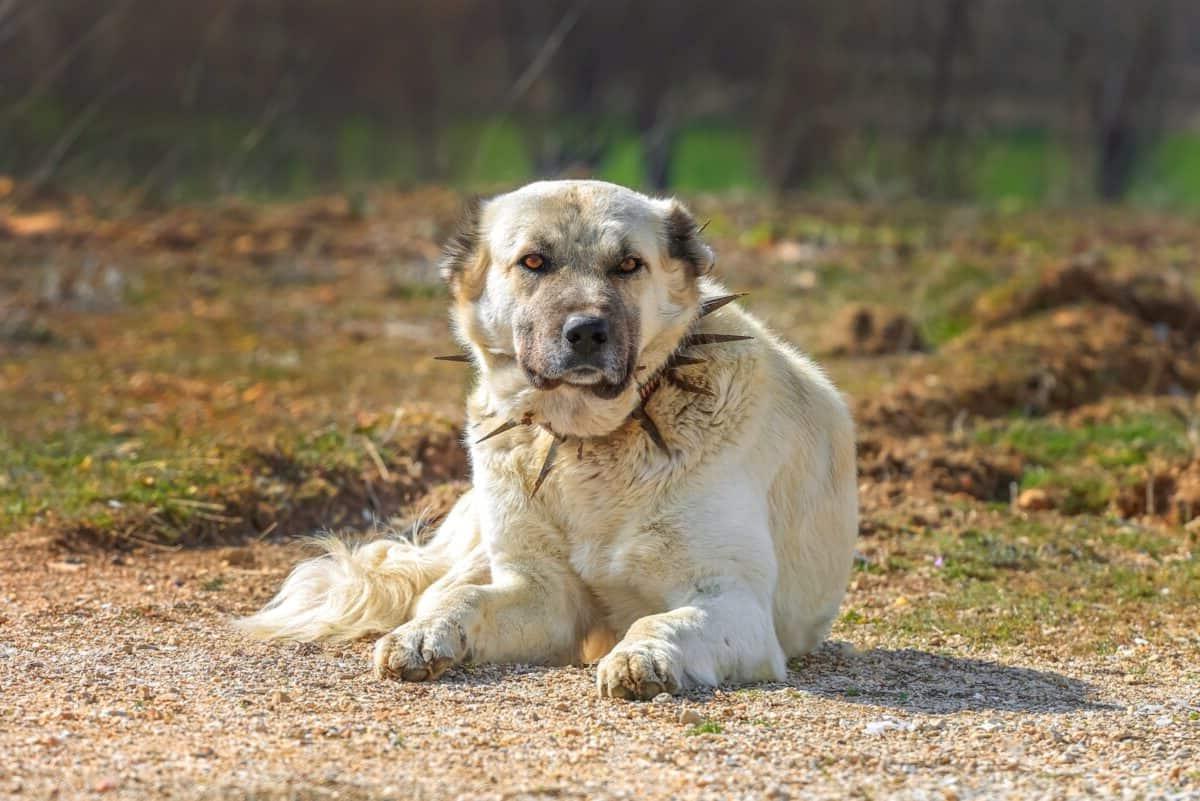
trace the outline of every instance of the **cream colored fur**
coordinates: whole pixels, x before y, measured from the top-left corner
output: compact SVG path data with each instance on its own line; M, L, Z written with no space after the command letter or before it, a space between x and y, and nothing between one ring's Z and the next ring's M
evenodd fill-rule
M390 629L375 646L378 675L411 680L431 679L460 661L562 664L588 659L587 644L617 642L597 664L597 685L601 695L644 698L693 686L782 679L787 658L811 651L826 637L846 589L858 525L853 423L839 394L814 364L778 339L735 303L704 318L690 330L750 335L750 340L687 350L710 360L683 373L712 390L712 398L663 385L646 406L671 451L665 455L628 415L637 402L636 389L603 401L574 386L536 391L520 376L507 308L521 304L520 284L500 267L522 249L521 231L560 196L580 206L584 225L607 226L639 244L648 270L634 290L642 309L640 364L651 373L672 353L696 316L698 299L726 291L713 282L690 275L663 243L663 219L673 205L600 182L556 182L535 185L491 201L482 216L488 274L475 296L458 287L458 327L481 367L481 379L467 406L471 443L505 420L527 413L569 438L545 483L532 499L530 493L553 435L541 426L523 426L471 447L474 485L424 548L386 541L351 550L333 543L329 555L299 565L270 606L243 623L256 636L301 639L347 638Z

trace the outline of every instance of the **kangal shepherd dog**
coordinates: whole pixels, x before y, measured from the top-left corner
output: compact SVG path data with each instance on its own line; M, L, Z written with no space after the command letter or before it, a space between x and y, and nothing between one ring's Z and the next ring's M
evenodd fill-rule
M699 685L783 680L788 659L820 645L837 614L851 568L858 516L854 430L845 402L817 366L769 332L706 274L715 260L691 214L681 205L599 181L538 182L477 205L445 252L444 269L453 297L453 323L480 377L467 405L473 484L424 546L390 538L353 547L331 541L327 554L298 565L266 608L239 623L249 633L267 639L346 640L384 631L373 652L378 676L424 682L463 662L562 664L598 660L597 685L602 696L645 699Z

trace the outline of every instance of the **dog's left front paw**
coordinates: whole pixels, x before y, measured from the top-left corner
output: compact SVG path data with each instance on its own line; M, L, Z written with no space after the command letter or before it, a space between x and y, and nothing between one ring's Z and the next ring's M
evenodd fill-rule
M649 700L664 692L674 694L680 691L682 683L682 671L676 663L674 649L665 644L650 639L629 644L620 643L600 661L597 670L597 688L601 697L619 698L629 700Z
M406 681L427 681L436 679L452 666L462 661L466 651L466 634L462 626L455 621L443 619L435 619L426 621L416 620L406 623L377 641L374 653L374 668L376 676L381 679L396 678Z

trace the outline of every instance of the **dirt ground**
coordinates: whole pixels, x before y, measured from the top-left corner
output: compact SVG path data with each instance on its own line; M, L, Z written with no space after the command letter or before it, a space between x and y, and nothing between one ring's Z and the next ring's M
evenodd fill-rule
M707 692L639 705L596 698L590 668L480 667L458 671L435 685L380 683L369 674L369 642L337 648L249 643L227 625L231 616L253 610L298 551L274 546L58 559L36 544L20 548L5 571L0 662L4 706L0 737L0 793L11 798L464 798L980 798L1200 798L1196 768L1200 754L1200 694L1193 648L1137 639L1100 658L1056 657L1052 648L975 648L968 642L840 631L819 653L793 664L786 684Z
M461 491L468 467L457 440L467 373L428 358L452 349L434 260L460 199L442 190L260 207L230 202L202 208L123 211L74 195L27 196L10 188L0 210L0 798L623 798L1200 799L1200 302L1200 230L1187 218L1109 210L1035 214L698 200L725 279L776 330L816 354L850 398L858 420L863 523L852 585L829 645L792 665L786 684L708 690L642 704L597 699L590 667L467 666L430 685L381 684L369 675L370 642L333 647L258 644L243 639L228 622L263 603L304 550L295 537L326 527L353 537L439 516Z

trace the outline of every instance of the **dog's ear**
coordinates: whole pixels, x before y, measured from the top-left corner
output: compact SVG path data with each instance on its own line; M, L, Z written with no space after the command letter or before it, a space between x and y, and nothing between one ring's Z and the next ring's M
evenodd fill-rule
M442 278L456 291L464 284L474 283L482 261L482 244L483 236L481 228L483 200L474 196L466 202L455 231L443 248L439 267Z
M688 264L696 276L707 274L715 263L715 255L711 248L703 242L700 236L704 226L698 225L691 213L680 202L672 200L665 219L669 256Z

